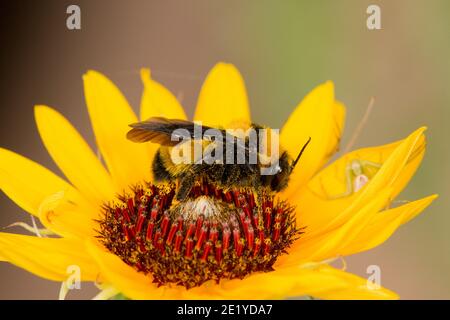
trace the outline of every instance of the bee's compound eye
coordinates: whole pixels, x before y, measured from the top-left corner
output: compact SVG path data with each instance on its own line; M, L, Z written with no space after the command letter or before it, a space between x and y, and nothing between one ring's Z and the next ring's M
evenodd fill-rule
M278 163L277 165L275 165L272 164L271 166L264 169L265 174L268 175L274 175L279 174L282 170Z

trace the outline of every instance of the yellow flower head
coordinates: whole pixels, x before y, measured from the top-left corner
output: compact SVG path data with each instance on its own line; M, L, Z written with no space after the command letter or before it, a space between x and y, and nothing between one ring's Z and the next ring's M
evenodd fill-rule
M347 154L325 167L331 156L337 151L344 124L345 106L335 99L333 82L321 84L307 95L291 115L281 130L279 137L286 162L292 164L302 145L311 139L295 170L290 171L287 187L275 193L274 188L228 187L203 177L193 181L182 200L176 198L182 187L178 178L161 182L161 172L150 170L155 163L165 167L157 143L138 144L126 139L130 124L139 122L125 98L112 82L98 72L89 71L83 78L87 106L101 158L96 155L72 125L58 112L46 106L36 106L35 115L38 129L44 145L67 180L62 179L40 165L9 150L0 149L0 186L4 193L23 209L39 219L45 229L18 224L35 233L35 237L0 232L0 259L14 264L44 278L56 281L66 281L68 267L77 266L81 280L99 283L103 291L97 298L107 298L119 293L134 299L259 299L304 296L332 299L397 299L396 294L381 287L368 285L366 280L329 265L334 259L370 249L384 242L397 228L417 215L435 199L434 195L391 208L391 203L413 176L425 153L424 127L400 141L377 147L356 150ZM200 93L194 119L209 127L248 127L251 123L249 106L243 79L234 65L219 63L208 74ZM171 92L151 78L149 70L143 68L141 75L144 88L140 109L140 120L156 117L187 120L183 109ZM234 180L245 179L242 171ZM62 296L68 291L67 286L63 286Z

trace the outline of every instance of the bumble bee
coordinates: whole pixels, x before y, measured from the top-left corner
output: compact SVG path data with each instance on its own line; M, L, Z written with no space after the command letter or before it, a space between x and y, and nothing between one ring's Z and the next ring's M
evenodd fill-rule
M176 199L182 201L188 196L195 183L204 179L226 190L234 188L252 188L258 190L264 188L274 192L281 191L286 187L291 174L311 138L304 144L296 159L292 159L286 151L279 150L279 157L268 164L260 161L258 145L252 145L248 136L239 136L231 134L226 130L203 126L190 121L175 119L169 119L161 117L153 117L147 120L129 125L132 129L127 134L127 138L135 143L150 142L161 144L155 155L152 166L153 175L156 182L164 182L179 183ZM231 159L239 154L244 155L244 161L228 163L221 161L210 162L205 159L204 153L199 157L192 156L190 163L174 163L171 152L175 146L179 144L180 135L178 130L183 130L188 136L190 144L197 142L204 148L208 148L212 146L221 148L225 145L237 146L232 151ZM256 130L258 139L260 125L253 124L249 127ZM258 155L256 162L249 162L252 153ZM266 174L261 174L261 169L266 169ZM215 149L208 156L214 155ZM260 140L256 140L260 145Z

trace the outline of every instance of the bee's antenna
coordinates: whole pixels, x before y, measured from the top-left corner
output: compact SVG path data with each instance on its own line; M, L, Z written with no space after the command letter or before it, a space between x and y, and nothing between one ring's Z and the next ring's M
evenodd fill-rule
M293 171L294 167L295 167L304 151L310 142L311 141L311 137L309 137L307 141L303 146L294 162L292 163L291 167L291 171Z

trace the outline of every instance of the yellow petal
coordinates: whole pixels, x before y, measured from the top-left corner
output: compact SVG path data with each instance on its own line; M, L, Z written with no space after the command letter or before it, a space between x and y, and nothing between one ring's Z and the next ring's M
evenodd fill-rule
M423 134L424 128L420 128L404 140L400 142L379 147L363 149L352 152L339 159L315 176L297 195L293 196L290 200L297 208L297 222L302 226L307 226L308 231L303 238L313 237L336 228L344 223L365 204L382 190L391 186L393 191L392 200L396 197L413 175L422 160L425 149L425 138ZM347 186L346 171L350 164L355 159L378 164L382 167L373 168L368 164L366 173L369 181L363 188L346 196L342 195Z
M342 254L342 250L351 243L362 233L365 228L385 205L393 191L388 188L382 191L372 200L355 214L344 224L340 227L334 230L319 236L305 239L300 238L294 245L289 254L281 257L277 260L276 265L290 265L313 261L317 262L336 257Z
M81 193L96 204L100 204L107 199L111 199L114 195L114 187L111 178L106 170L92 151L85 141L76 130L60 113L46 106L35 106L35 117L40 135L44 144L54 161L69 180Z
M164 298L165 291L171 291L163 287L157 287L155 283L153 283L151 277L137 271L125 263L117 256L109 252L96 243L90 241L86 244L89 252L96 261L101 271L101 275L102 281L111 285L127 297L133 299L160 299ZM178 297L174 294L171 298L175 299Z
M380 286L376 286L367 280L353 274L330 267L327 267L323 272L329 272L347 282L352 285L350 285L346 288L339 290L332 290L320 293L316 295L317 298L333 300L391 300L399 298L397 294L387 289Z
M49 196L43 200L39 208L38 213L39 218L42 224L48 229L63 237L75 237L81 240L87 238L96 236L98 228L96 221L93 219L97 219L101 211L100 207L91 211L93 212L87 212L77 206L76 204L72 203L65 198L65 193L62 191Z
M96 236L95 227L96 229L97 225L95 221L83 215L79 212L75 210L63 210L62 208L58 208L58 210L47 212L42 212L39 218L41 222L45 227L59 235L68 238L77 237L75 238L83 239Z
M141 120L145 120L151 117L165 117L171 119L186 119L186 116L182 106L171 92L161 84L151 78L151 74L149 69L141 69L141 78L144 86L144 90L141 98L140 115Z
M74 272L67 268L71 266L76 266L80 268L80 276L82 281L94 281L99 273L98 269L96 265L86 252L80 243L69 239L53 238L40 238L32 236L28 236L4 233L0 233L0 255L7 261L36 275L50 280L61 281L65 280Z
M309 269L304 270L297 267L273 272L256 274L242 280L223 281L219 286L213 280L198 287L187 290L179 286L162 286L158 288L152 281L150 276L146 276L127 265L116 256L91 243L89 246L89 250L100 266L103 277L127 297L134 299L250 299L281 298L298 295L310 294L330 290L342 289L349 284L329 275L323 276Z
M344 124L345 114L345 106L335 100L333 83L329 81L318 86L305 97L290 116L281 131L280 140L281 146L286 149L291 157L295 159L304 144L311 136L311 141L301 158L295 169L291 175L288 189L284 193L285 197L294 193L310 179L329 159L338 149Z
M118 189L122 190L133 184L141 182L144 179L149 179L151 162L149 153L145 145L134 143L126 139L126 134L129 129L128 125L132 123L137 122L137 118L123 95L112 82L103 75L94 71L90 71L83 76L86 101L93 128L97 143L112 177Z
M277 269L276 271L251 275L241 280L238 279L226 281L221 285L223 298L238 299L275 299L304 296L311 296L319 298L345 298L349 299L361 296L363 292L367 299L380 299L397 298L395 294L385 289L381 288L372 291L366 285L366 281L358 277L336 269L325 264L318 264L312 267L297 266Z
M328 300L398 300L399 296L394 292L385 288L381 287L376 289L372 289L367 285L363 283L364 279L361 279L361 285L349 289L332 291L317 296L317 298Z
M201 286L193 288L183 292L182 299L252 299L283 299L292 297L307 296L314 296L327 291L340 290L349 286L349 284L341 279L330 274L323 274L320 269L303 268L298 266L290 267L283 267L271 272L262 272L249 275L243 279L223 280L218 284L212 281Z
M192 288L187 290L179 286L164 285L158 288L152 281L150 277L138 272L114 255L94 243L90 242L88 249L100 266L102 280L118 290L128 298L137 299L253 299L282 298L307 295L320 297L337 295L346 292L349 297L368 291L364 287L360 278L335 269L323 264L313 268L294 267L282 268L273 272L253 274L243 279L224 280L217 284L213 281L208 282L199 287ZM386 290L382 289L366 293L367 298L395 298L395 294L390 293Z
M322 267L315 269L308 269L297 267L284 268L270 272L251 275L241 280L237 279L226 281L221 285L222 290L221 294L224 299L280 299L292 297L307 296L318 296L327 292L347 288L349 284L338 277L336 277L331 273L324 273Z
M358 236L354 238L351 242L339 249L338 255L349 255L368 250L381 244L385 241L403 224L407 222L416 216L429 206L433 200L437 198L437 195L433 195L428 197L408 203L399 207L383 211L374 216L372 220L362 230Z
M205 284L200 287L192 288L188 290L181 286L173 285L166 285L159 287L153 282L151 275L145 275L137 271L132 267L123 262L119 257L109 252L94 242L89 242L88 248L91 254L97 262L101 270L102 280L117 289L128 298L139 300L154 299L221 299L223 295L220 295L221 289L212 281Z
M64 191L68 200L85 209L90 207L86 200L69 184L57 176L47 169L36 163L11 151L0 148L0 187L5 194L24 210L34 215L38 215L38 210L41 203L46 197L60 191Z
M151 78L150 69L141 69L141 79L144 86L144 90L142 95L140 109L140 116L141 120L145 120L151 117L165 117L171 119L186 119L185 113L181 105L173 94L161 84L155 81ZM148 150L150 161L152 162L155 154L161 145L148 142L145 146Z
M236 123L243 123L248 125L250 122L250 113L248 100L245 85L241 75L235 66L231 64L219 63L212 68L205 81L200 92L197 106L193 120L202 121L203 125L228 128Z

